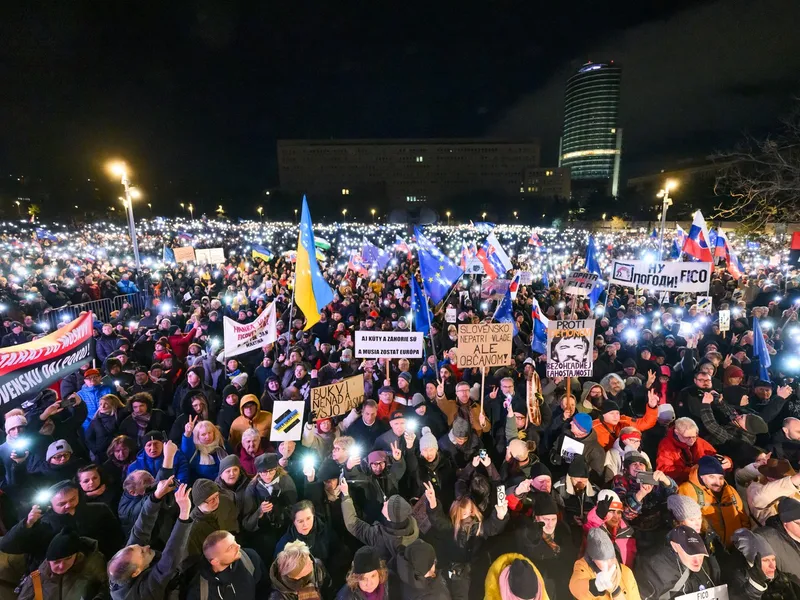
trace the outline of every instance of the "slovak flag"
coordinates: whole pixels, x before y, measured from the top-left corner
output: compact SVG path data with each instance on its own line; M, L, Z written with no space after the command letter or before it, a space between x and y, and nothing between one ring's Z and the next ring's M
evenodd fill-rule
M735 280L741 278L744 271L744 268L742 264L739 260L732 247L729 246L728 249L727 266L727 270Z
M541 247L544 245L540 238L539 237L535 232L532 232L527 244L539 247Z
M722 229L718 227L714 247L714 258L727 258L728 252L728 244L726 236Z
M509 287L510 296L512 301L516 300L517 295L520 283L520 276L518 272L514 277Z
M692 257L705 262L713 262L712 252L709 243L710 238L706 223L699 209L694 215L692 224L683 246L683 252Z
M682 248L685 243L687 235L685 231L680 226L676 224L676 240L679 247Z
M466 270L466 265L468 261L476 255L476 251L474 249L474 242L472 245L468 246L462 242L461 259L461 265L462 270Z
M531 346L532 350L540 354L546 354L547 334L547 329L549 325L549 319L545 317L540 308L537 299L533 298L532 310L533 334L531 337Z
M410 253L411 250L405 240L398 235L396 236L395 249L401 252Z
M496 279L507 272L512 268L512 263L509 257L500 244L495 235L492 232L486 239L482 246L477 253L477 257L481 262L487 275L491 279Z
M348 265L348 269L352 270L363 277L368 275L369 271L365 263L363 258L360 254L354 253L351 257Z

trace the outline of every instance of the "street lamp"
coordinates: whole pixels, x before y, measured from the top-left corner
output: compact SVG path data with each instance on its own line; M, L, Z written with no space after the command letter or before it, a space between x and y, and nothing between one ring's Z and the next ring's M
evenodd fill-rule
M677 181L673 180L667 180L665 183L664 188L659 191L657 195L658 198L662 198L662 208L660 234L659 249L659 261L661 261L663 257L664 236L665 232L666 213L669 206L672 205L672 201L669 196L669 192L677 187Z
M217 214L221 215L224 214L224 209L222 205L220 204L216 210Z
M120 177L120 181L124 188L125 196L124 204L127 210L129 231L134 255L135 264L137 271L141 269L141 264L135 228L135 223L132 204L132 200L141 197L141 193L138 189L131 186L130 183L126 166L124 162L111 162L107 167L110 173L116 177Z
M518 219L518 213L517 211L513 211L513 216L516 218L514 219Z
M185 204L183 203L181 203L179 204L182 210L185 210Z
M345 207L342 211L343 216L343 220L346 221L346 218L347 210Z
M449 209L447 212L446 210L447 222L448 227L450 224L451 211Z
M188 209L190 213L190 219L193 219L193 204L190 203L188 206Z
M372 208L374 209L371 209L372 219L374 224L375 220L376 209Z
M485 219L487 214L488 213L484 212L482 214L482 219L486 220Z
M153 204L149 203L147 205L150 211L151 214L152 212L152 205Z
M18 199L15 203L17 207L18 211L18 216L22 217L21 216L21 210L20 205L21 207L21 203Z
M260 205L257 209L257 214L258 212L261 221L263 224L263 207L261 206Z
M294 209L295 221L296 223L297 221L297 219L298 209Z

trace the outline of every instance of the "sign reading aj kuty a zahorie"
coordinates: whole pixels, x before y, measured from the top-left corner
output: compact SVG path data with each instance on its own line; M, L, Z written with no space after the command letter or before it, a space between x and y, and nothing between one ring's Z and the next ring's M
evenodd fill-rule
M381 358L397 359L402 358L423 358L423 334L419 332L399 332L355 331L355 354L356 358L376 359Z

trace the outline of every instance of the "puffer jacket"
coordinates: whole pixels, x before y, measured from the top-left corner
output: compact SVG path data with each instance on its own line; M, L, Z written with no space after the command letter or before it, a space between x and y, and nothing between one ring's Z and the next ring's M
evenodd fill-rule
M118 434L122 415L120 410L115 414L109 415L97 413L91 421L86 433L86 444L94 461L102 461L106 454L107 449L114 437Z
M679 441L674 434L674 428L670 428L659 444L656 460L656 469L661 471L679 484L686 482L689 477L690 470L702 457L717 454L716 449L709 443L701 438L697 439L691 447Z
M542 575L534 563L529 559L521 554L513 553L508 553L502 555L495 560L490 567L487 573L484 586L485 590L484 595L485 600L502 600L501 591L499 580L502 572L516 560L521 560L527 562L532 568L537 578L541 590L540 595L536 597L540 600L549 600L549 596Z
M620 525L615 532L610 531L603 520L597 514L597 507L593 507L587 516L586 521L583 525L584 538L589 530L596 527L602 527L619 551L619 555L622 563L629 566L633 565L636 556L637 546L633 528L626 522L624 518L620 521Z
M703 515L719 536L725 546L730 547L734 531L740 528L750 528L750 520L745 511L745 506L739 494L733 486L725 483L719 498L710 490L704 486L698 475L698 466L693 466L690 472L688 480L679 486L678 493L693 499L699 504Z
M596 572L589 564L585 558L580 558L575 563L569 585L570 593L578 600L612 600L612 591L599 592L595 586ZM618 564L620 594L613 596L613 600L641 600L639 589L635 578L630 568L623 564Z
M231 447L237 446L241 441L242 434L249 428L254 428L258 430L263 439L268 439L270 432L272 421L272 414L266 411L261 410L261 406L260 401L256 395L242 395L239 405L239 415L231 424L228 440ZM248 419L242 412L243 404L255 402L257 407L257 411L253 419Z
M186 437L185 435L181 437L181 452L188 459L190 483L197 479L202 478L213 480L219 475L219 466L222 459L228 456L228 452L223 446L218 446L206 456L211 459L210 463L204 465L203 458L203 453L197 449L192 436Z
M156 458L150 458L143 448L137 455L136 459L129 466L127 470L127 475L137 470L144 470L150 473L154 478L158 478L158 471L162 468L163 460L163 454ZM189 483L189 470L188 463L184 455L179 450L174 457L173 470L177 480L182 483Z
M83 423L83 427L84 431L88 430L92 419L98 410L100 398L108 394L113 394L114 390L107 386L101 385L94 387L89 387L84 385L77 393L86 407L87 411L87 415Z
M668 593L671 598L711 588L722 583L720 568L715 556L706 557L700 572L690 572L688 577L678 591L670 592L687 569L682 563L671 546L664 546L646 560L641 560L637 563L636 574L636 580L639 584L642 600L658 600L663 594Z

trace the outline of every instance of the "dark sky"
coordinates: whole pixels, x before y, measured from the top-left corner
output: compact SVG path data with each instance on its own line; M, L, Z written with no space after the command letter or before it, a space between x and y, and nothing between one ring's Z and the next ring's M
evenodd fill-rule
M793 30L800 21L800 3L795 0L759 0L595 2L296 2L253 1L71 2L27 3L5 6L0 24L0 170L32 177L94 176L108 156L125 156L135 169L144 188L159 188L151 196L157 204L194 192L208 198L247 199L276 182L275 143L276 138L476 136L541 137L544 145L543 163L555 164L565 79L581 61L613 59L623 67L622 123L625 129L624 163L631 172L675 158L704 155L746 130L761 131L790 107L800 72L800 37Z

